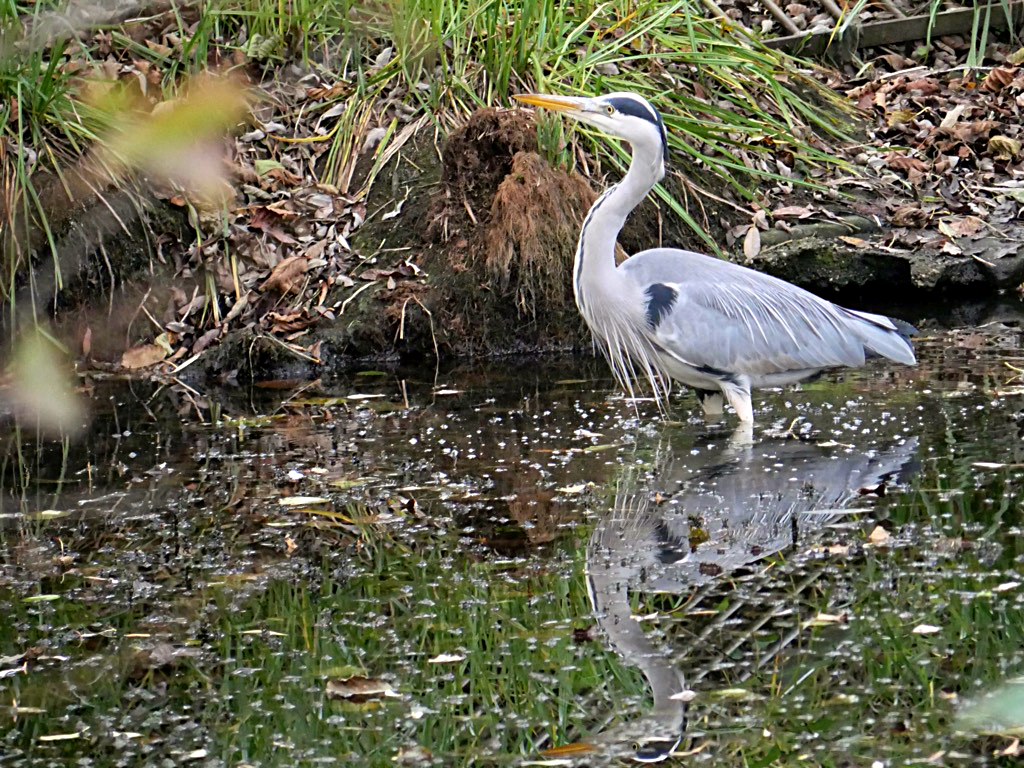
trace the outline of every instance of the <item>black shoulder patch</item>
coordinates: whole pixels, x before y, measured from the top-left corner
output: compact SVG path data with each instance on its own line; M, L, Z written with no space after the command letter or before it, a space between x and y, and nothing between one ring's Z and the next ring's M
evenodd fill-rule
M660 114L655 108L645 101L623 96L608 99L608 101L619 113L647 120L658 128L662 136L662 142L666 165L668 160L668 147L667 132Z
M672 308L678 296L677 291L666 284L656 283L649 286L646 290L648 298L646 312L647 322L652 329L656 329L664 317Z

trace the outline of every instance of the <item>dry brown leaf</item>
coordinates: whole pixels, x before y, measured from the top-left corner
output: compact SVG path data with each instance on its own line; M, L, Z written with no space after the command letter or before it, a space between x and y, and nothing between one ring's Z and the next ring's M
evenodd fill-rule
M892 53L879 56L879 59L884 60L892 71L898 71L907 68L910 62L906 57L898 53Z
M309 261L303 254L286 258L274 267L270 275L264 282L260 288L265 292L272 291L283 295L292 292L299 292L298 284L308 269Z
M297 218L301 215L296 211L292 209L290 201L284 200L277 200L265 206L265 210L272 212L280 216L284 219L292 219Z
M841 235L837 237L842 242L855 247L862 248L869 245L868 241L858 237Z
M265 316L271 322L273 331L280 333L290 333L303 330L313 325L317 322L317 318L309 317L303 309L283 313L271 312Z
M122 356L121 363L121 367L129 369L137 369L149 367L163 361L167 356L167 350L155 343L151 343L134 347L125 351Z
M890 152L886 157L886 162L889 167L895 170L900 170L908 172L915 171L922 173L928 171L928 165L922 160L903 154L895 152Z
M279 228L286 217L278 211L272 210L267 206L261 206L254 209L248 223L250 227L264 232L270 235L280 242L287 245L293 245L297 243L296 239Z
M943 220L939 222L938 228L940 232L948 237L953 238L971 236L977 233L982 227L984 223L981 219L975 216L966 216L966 217L950 220Z
M801 219L806 218L814 214L814 210L809 206L784 206L774 210L771 214L774 219L785 219L792 218Z
M967 108L967 104L959 104L948 112L939 125L939 130L950 132L955 127L963 113Z
M901 90L906 93L913 93L918 96L925 96L934 94L940 91L942 87L934 78L922 78L907 82L902 86Z
M1022 146L1020 141L1001 135L996 135L989 138L987 146L988 153L996 160L1010 161L1020 154Z
M1013 81L1017 68L1015 67L999 66L990 71L981 85L982 89L990 92L995 93L1000 91Z
M891 217L891 224L896 227L919 228L924 227L930 218L930 214L922 209L918 204L902 205L894 211Z
M197 354L201 352L205 349L219 337L222 329L218 327L207 331L195 341L191 350L193 354Z
M914 120L917 112L911 109L898 109L887 112L885 117L886 123L890 127L903 124L907 124Z

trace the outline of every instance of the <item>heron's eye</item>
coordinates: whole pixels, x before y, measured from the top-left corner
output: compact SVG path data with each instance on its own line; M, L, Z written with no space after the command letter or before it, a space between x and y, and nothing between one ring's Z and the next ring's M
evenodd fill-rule
M609 115L614 115L616 110L615 111L615 107L611 105L607 105L605 108L606 113Z

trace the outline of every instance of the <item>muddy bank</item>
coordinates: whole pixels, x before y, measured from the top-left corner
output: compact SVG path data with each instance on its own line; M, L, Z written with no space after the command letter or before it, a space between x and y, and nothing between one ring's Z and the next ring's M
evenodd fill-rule
M591 342L573 301L571 269L580 226L597 193L582 175L553 167L539 154L533 118L521 111L482 109L448 137L439 153L428 130L378 178L366 203L371 215L350 240L362 263L350 274L354 281L329 291L323 304L340 307L336 318L313 329L303 343L316 352L310 357L272 339L255 326L228 334L196 367L207 375L265 378L309 377L359 364L461 357L496 357L588 348ZM655 231L672 231L676 237L697 239L680 225L664 221L654 203L642 204L623 233L621 243L630 250L641 249Z
M326 299L344 305L334 322L320 324L310 332L316 359L303 358L254 327L229 334L197 367L206 374L266 378L310 377L365 362L430 360L455 356L494 356L589 348L589 337L573 304L570 268L582 219L599 191L578 174L552 167L538 154L533 121L521 112L482 110L448 139L439 155L429 137L420 137L411 153L398 159L372 190L367 209L387 213L367 220L351 241L367 265L353 285L338 289ZM736 249L731 258L839 301L899 314L901 306L915 322L946 324L959 320L1015 317L1014 298L1024 278L1024 256L1007 250L1005 241L991 242L981 252L951 254L938 247L893 247L894 232L863 216L829 216L763 232L760 252L750 260ZM622 255L656 244L702 250L697 237L648 200L631 218L620 240ZM709 210L703 222L722 242L735 212ZM956 315L950 303L964 310Z
M220 265L186 268L185 254L198 238L180 210L131 191L116 192L69 207L58 234L60 277L39 259L42 278L35 281L36 300L49 303L67 344L94 364L160 370L181 376L247 380L312 378L357 364L519 354L589 348L589 338L572 301L571 268L579 227L601 186L551 164L539 154L534 123L527 112L483 109L453 132L438 151L433 129L423 128L376 178L365 201L365 220L349 234L345 270L330 272L312 252L279 260L269 279L248 283ZM895 312L905 303L960 305L1001 295L1010 303L1024 280L1024 254L1011 244L1024 238L966 236L952 248L915 243L912 228L881 230L875 217L831 215L768 223L756 255L730 257L839 301ZM622 255L656 244L702 250L698 238L649 200L634 213L620 239ZM739 215L733 210L701 207L703 225L722 243ZM221 290L220 320L208 320L211 285ZM679 199L687 198L677 179L666 179ZM285 237L269 225L253 235Z

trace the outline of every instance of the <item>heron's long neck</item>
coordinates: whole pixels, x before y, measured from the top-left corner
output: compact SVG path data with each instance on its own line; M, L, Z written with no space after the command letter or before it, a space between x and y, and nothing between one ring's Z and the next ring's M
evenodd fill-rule
M610 284L614 279L616 241L628 215L646 196L664 173L660 158L651 153L634 149L631 163L627 173L620 183L611 187L602 194L588 212L583 225L574 264L576 302L580 302L581 287Z

